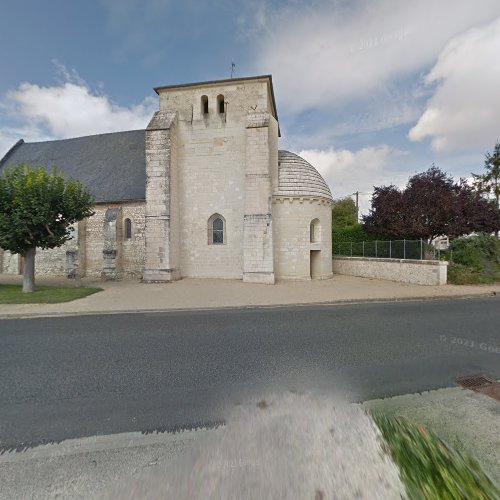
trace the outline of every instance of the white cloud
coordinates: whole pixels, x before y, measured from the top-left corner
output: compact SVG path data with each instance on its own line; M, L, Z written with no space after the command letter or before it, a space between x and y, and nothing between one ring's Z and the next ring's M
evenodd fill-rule
M467 29L500 14L500 6L497 0L477 0L472 9L469 0L440 0L402 1L396 3L392 0L360 0L356 2L331 2L324 0L310 5L299 3L267 13L268 17L267 25L272 26L272 30L264 30L260 35L261 41L254 68L256 72L272 72L279 90L279 98L286 111L297 112L316 107L326 107L360 98L377 98L378 93L383 94L394 80L418 73L433 63L444 46L450 39ZM381 107L392 99L390 95L381 100Z
M256 35L258 36L263 32L268 31L269 27L268 24L270 8L264 0L259 0L249 3L245 2L242 6L241 12L236 21L238 30L237 33L242 40Z
M59 69L67 81L56 86L46 87L27 82L21 83L17 89L7 93L2 106L6 111L5 115L8 115L20 125L14 126L7 123L0 127L0 157L20 138L31 141L66 138L110 132L145 128L157 106L157 100L151 97L146 98L141 104L126 107L112 102L108 97L90 89L88 85L74 72L63 71Z
M405 152L393 149L386 145L372 147L368 147L355 151L344 149L338 150L331 148L326 150L316 149L303 150L298 153L316 168L322 175L330 187L334 198L340 198L348 196L357 191L363 193L360 197L360 207L362 212L367 212L370 205L370 196L373 190L373 186L393 184L404 185L409 175L405 172L392 170L393 161L404 156Z
M0 160L8 150L21 138L28 138L32 141L40 141L49 140L52 138L44 133L36 127L24 126L20 127L0 127Z
M420 141L428 137L432 139L432 148L437 151L450 151L471 148L484 148L493 145L500 137L500 101L499 97L500 81L500 67L498 60L500 53L500 17L494 21L482 27L472 29L450 41L441 54L436 64L427 76L425 80L428 85L438 85L424 112L414 127L410 130L409 137L412 141Z
M147 99L141 104L130 107L124 107L113 103L105 96L92 94L90 90L85 86L69 83L54 87L44 87L25 82L20 85L18 89L7 94L7 100L13 104L24 119L29 123L46 126L52 135L58 138L62 138L132 129L144 128L147 124L152 115L152 108L157 104L155 100Z

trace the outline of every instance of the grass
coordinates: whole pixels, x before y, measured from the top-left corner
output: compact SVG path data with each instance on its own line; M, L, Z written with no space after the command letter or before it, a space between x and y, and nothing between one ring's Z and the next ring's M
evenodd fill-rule
M483 471L478 462L470 455L463 451L458 451L450 447L437 436L422 426L417 426L400 417L390 417L380 414L374 414L373 417L386 443L387 450L399 468L402 480L405 486L410 500L494 500L500 498L500 491Z
M0 304L26 304L45 303L43 304L68 302L88 296L102 290L101 288L81 287L68 287L46 286L36 286L34 293L22 293L22 285L0 284Z

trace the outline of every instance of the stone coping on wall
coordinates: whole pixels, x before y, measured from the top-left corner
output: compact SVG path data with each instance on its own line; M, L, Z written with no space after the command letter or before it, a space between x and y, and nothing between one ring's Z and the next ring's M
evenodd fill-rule
M394 263L407 264L430 265L443 265L448 266L448 261L430 260L404 259L384 258L369 257L349 256L337 256L333 255L333 260L340 260L363 261L375 262Z

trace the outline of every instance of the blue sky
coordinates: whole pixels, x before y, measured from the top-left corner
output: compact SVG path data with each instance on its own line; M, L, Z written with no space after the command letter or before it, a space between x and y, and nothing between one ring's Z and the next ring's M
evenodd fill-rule
M316 166L327 180L336 198L358 191L369 193L374 185L393 183L403 185L411 174L425 170L433 162L458 178L482 169L484 155L500 137L500 2L496 0L350 0L277 1L203 0L106 0L81 2L28 0L1 6L0 24L0 156L20 137L30 141L69 137L144 127L158 104L153 86L230 77L231 61L236 62L236 77L272 73L282 133L281 147L298 152ZM361 202L366 210L370 196L364 195Z

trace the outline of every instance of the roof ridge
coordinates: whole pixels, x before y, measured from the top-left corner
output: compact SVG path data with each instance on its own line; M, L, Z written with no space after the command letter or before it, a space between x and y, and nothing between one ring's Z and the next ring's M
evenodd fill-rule
M115 135L128 133L135 132L145 132L145 129L134 129L132 130L128 130L111 132L107 132L94 134L90 134L81 136L71 137L59 139L54 139L50 140L29 142L25 142L25 144L44 144L57 142L70 141L80 139L92 138L99 137Z

